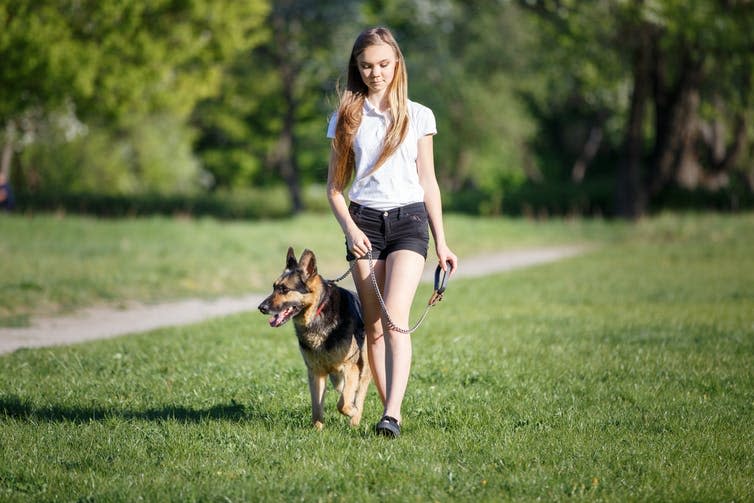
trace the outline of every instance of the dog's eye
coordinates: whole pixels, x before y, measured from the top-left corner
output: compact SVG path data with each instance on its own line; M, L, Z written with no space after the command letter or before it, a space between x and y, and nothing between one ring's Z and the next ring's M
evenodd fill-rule
M275 288L282 294L287 294L290 290L289 288L284 285L279 285Z

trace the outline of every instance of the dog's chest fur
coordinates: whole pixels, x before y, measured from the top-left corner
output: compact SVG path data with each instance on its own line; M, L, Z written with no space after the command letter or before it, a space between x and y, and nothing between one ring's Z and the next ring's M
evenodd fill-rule
M338 371L344 362L356 363L362 356L362 352L364 345L364 329L360 314L360 307L354 294L342 288L335 286L328 293L327 303L321 313L313 317L306 323L307 317L303 311L294 320L295 329L302 355L308 367L321 373L330 373Z

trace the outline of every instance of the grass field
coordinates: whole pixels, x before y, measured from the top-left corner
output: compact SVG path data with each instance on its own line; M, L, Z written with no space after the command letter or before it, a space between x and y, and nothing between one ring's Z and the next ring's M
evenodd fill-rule
M311 430L305 373L290 326L274 331L258 313L237 315L200 324L61 348L19 351L0 357L0 501L39 501L503 501L507 500L684 501L753 501L754 492L754 216L667 215L630 226L598 222L479 221L450 216L448 226L459 253L579 241L599 244L592 253L562 262L471 280L452 280L445 301L433 310L414 340L414 368L404 408L404 435L395 442L373 436L371 429L381 410L374 390L368 396L363 426L353 430L335 411L335 394L329 394L325 431ZM291 241L297 246L322 247L327 266L340 270L340 245L326 242L336 230L323 217L304 217L295 221L240 224L162 220L103 222L75 219L0 219L0 227L21 237L16 244L0 243L14 282L35 284L28 299L66 298L62 268L80 272L82 289L90 291L75 302L51 301L50 306L148 296L148 286L127 287L128 270L137 275L154 274L161 295L180 296L194 291L183 284L189 273L171 274L170 256L190 271L241 267L243 276L259 275L263 287L280 265L257 252L277 253ZM129 239L127 256L139 257L111 284L86 267L87 252L104 262L109 239L117 256L120 240ZM54 261L55 267L21 275L25 260ZM229 273L219 282L230 290L245 288ZM203 266L207 259L227 261L227 265ZM17 306L9 315L34 312ZM430 293L424 285L417 298L421 301ZM236 255L253 258L253 267ZM196 257L181 257L193 247Z
M322 274L333 278L345 270L344 236L330 215L307 215L288 220L271 220L252 223L220 222L209 219L196 220L150 219L98 220L76 217L6 217L0 216L0 326L25 326L33 315L52 315L97 304L118 305L131 300L146 302L189 297L211 297L267 290L284 262L287 247L292 244L299 254L305 246L316 252ZM539 245L581 242L617 234L617 229L602 222L546 223L534 227L522 221L448 216L447 231L453 239L453 246L462 257L485 252Z

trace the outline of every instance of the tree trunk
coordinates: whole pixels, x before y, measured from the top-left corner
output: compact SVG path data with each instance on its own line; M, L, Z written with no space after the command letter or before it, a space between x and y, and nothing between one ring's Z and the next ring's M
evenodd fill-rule
M280 173L287 185L292 205L292 212L299 213L304 210L304 205L301 193L300 180L300 171L296 157L296 143L294 131L294 122L295 110L294 105L289 103L285 114L283 128L278 142L277 155L278 166Z
M723 179L727 180L737 171L741 173L744 183L750 193L754 193L754 169L751 167L735 170L736 165L748 146L749 142L748 130L749 124L746 111L750 108L750 101L752 81L751 76L751 71L748 67L745 72L740 91L744 99L743 107L736 112L734 123L733 142L726 147L725 143L723 121L717 120L713 124L711 137L708 143L712 151L712 171L705 180L705 185L710 187L716 180ZM721 102L717 106L718 116L726 116Z
M10 120L6 124L5 133L3 136L3 144L2 153L0 159L0 181L6 181L10 180L10 170L14 149L14 145L16 134L16 129L14 121Z
M294 60L293 50L289 47L293 38L288 24L292 20L286 19L284 11L273 13L273 25L276 50L275 55L281 80L284 104L283 124L274 155L274 161L280 173L288 188L293 212L300 213L304 207L300 183L300 170L296 157L297 143L295 133L295 121L298 105L295 95L296 76L299 72Z
M641 217L646 210L646 199L641 181L641 172L643 152L643 128L645 112L650 95L650 89L652 29L649 25L643 25L638 28L637 34L639 41L634 53L633 70L633 89L631 97L629 115L624 139L623 158L619 165L616 201L616 211L619 217L629 219L635 219Z
M692 139L697 124L696 120L699 103L699 90L702 74L702 59L692 56L692 49L687 47L681 58L681 70L678 80L670 87L667 82L666 61L659 46L655 46L654 59L653 85L655 108L655 142L649 166L648 189L650 196L658 194L672 181L680 176L684 179L693 177L691 173L679 173L681 166L691 167L694 163L689 163L688 149L693 143Z
M702 183L704 176L704 169L700 163L696 148L699 135L699 129L698 110L700 99L698 91L694 89L690 91L679 106L678 114L681 118L681 123L676 133L678 145L676 149L674 166L669 167L673 178L678 185L687 189L695 189Z
M598 120L591 128L587 139L578 158L573 164L571 176L573 182L580 183L583 181L587 168L591 163L598 151L602 141L603 135L603 129L602 120Z

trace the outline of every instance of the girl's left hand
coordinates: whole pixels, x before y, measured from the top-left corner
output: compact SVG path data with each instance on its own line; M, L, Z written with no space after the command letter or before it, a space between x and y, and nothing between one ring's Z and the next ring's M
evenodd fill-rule
M444 272L448 272L452 275L456 271L458 264L458 259L456 255L446 246L438 246L436 251L440 266Z

